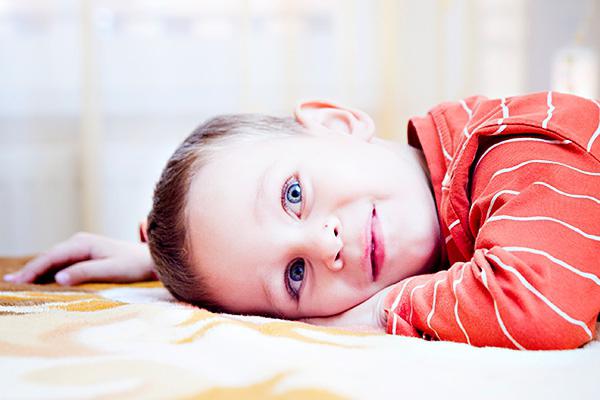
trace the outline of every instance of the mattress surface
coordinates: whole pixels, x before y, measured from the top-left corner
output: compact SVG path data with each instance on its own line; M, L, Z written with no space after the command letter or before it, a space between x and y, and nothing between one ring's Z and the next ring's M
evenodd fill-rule
M117 398L230 399L249 398L272 399L409 398L512 398L544 399L565 398L600 398L600 343L597 339L580 349L567 351L518 351L496 348L475 348L461 343L437 342L379 334L358 333L269 318L211 313L174 300L159 282L144 282L132 284L86 284L74 287L63 287L52 283L41 285L18 285L0 282L0 380L3 398L52 399L112 399ZM18 268L27 260L0 258L0 271L2 275Z

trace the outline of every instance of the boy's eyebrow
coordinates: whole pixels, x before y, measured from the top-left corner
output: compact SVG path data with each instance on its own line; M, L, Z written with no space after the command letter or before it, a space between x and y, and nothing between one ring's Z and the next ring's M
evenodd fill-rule
M266 201L266 183L267 185L269 175L271 171L276 164L275 161L268 166L258 180L257 190L256 195L254 207L254 211L255 219L257 219L260 214L260 205Z
M274 301L274 296L271 290L272 285L268 285L266 280L263 280L262 284L264 293L271 308L271 309L275 312L273 313L278 315L283 316L283 314L276 305Z

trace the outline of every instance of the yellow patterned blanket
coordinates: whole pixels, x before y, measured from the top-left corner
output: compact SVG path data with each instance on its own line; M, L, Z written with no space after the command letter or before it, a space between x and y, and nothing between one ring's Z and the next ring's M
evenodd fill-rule
M600 394L600 342L596 340L581 349L569 351L523 352L494 348L475 348L461 344L370 334L362 334L274 319L215 314L175 301L157 281L133 284L88 284L69 289L56 285L17 285L0 282L0 399L113 399L118 398L229 399L250 398L269 399L408 398L412 397L477 398L597 398ZM0 271L2 275L18 268L25 259L0 259Z

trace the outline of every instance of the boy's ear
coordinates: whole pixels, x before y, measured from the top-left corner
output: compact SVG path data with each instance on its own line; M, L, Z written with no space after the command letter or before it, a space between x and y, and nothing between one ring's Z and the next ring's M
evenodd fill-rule
M295 108L294 113L296 120L313 134L348 134L353 135L366 141L370 141L374 137L375 131L374 123L370 116L362 111L340 106L328 101L313 100L300 102Z
M140 242L146 243L148 242L147 223L147 218L146 218L139 223L139 236Z

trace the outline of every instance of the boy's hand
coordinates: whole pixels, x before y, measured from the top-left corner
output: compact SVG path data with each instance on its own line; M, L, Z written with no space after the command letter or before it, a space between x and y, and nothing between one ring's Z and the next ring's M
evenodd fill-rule
M80 283L93 281L116 282L131 282L151 279L155 279L154 266L147 245L116 240L93 234L83 232L78 233L27 263L21 270L4 276L4 280L16 283L32 283L38 278L45 274L58 272L55 276L56 282L63 285L72 285Z
M387 293L391 290L393 286L389 286L374 295L370 298L354 307L339 314L328 317L308 318L302 319L299 321L316 325L333 327L348 328L352 330L367 332L385 333L386 325L386 315L383 308L383 302Z

